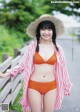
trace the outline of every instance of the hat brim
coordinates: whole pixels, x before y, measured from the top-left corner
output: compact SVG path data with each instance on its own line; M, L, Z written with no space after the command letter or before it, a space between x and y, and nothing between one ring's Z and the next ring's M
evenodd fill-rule
M64 27L63 22L59 19L53 16L48 15L46 16L45 16L41 18L40 17L30 24L29 25L27 28L26 32L30 37L35 38L36 36L36 30L39 23L43 21L48 20L54 23L56 31L56 35L59 36L61 36L64 32Z

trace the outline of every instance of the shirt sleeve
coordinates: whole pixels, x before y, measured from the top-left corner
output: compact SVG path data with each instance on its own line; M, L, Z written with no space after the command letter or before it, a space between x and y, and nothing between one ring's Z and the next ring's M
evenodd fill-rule
M70 80L70 77L68 71L66 60L64 52L62 48L61 47L61 51L62 65L63 65L62 68L62 75L63 81L64 91L64 95L70 95L71 89L73 84L72 83Z
M28 55L28 46L26 46L23 56L22 55L20 62L19 60L19 64L14 67L10 68L12 69L7 69L6 73L9 73L9 76L14 77L18 74L24 71L25 65L26 60Z

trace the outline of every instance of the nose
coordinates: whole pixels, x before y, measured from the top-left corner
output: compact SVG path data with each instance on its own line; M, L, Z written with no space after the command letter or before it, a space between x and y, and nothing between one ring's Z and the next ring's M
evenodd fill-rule
M45 29L45 33L48 34L49 33L47 29Z

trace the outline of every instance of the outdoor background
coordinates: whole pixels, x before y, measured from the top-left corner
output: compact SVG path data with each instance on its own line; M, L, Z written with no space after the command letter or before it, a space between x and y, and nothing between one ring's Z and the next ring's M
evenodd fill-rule
M73 65L73 61L75 62L76 57L73 51L75 46L74 44L77 44L78 47L76 49L78 48L78 51L80 50L79 47L80 49L80 3L70 2L68 3L51 3L51 1L49 0L0 0L0 64L2 61L2 55L3 53L7 53L11 56L14 57L14 48L18 48L19 49L26 44L27 40L28 41L32 39L26 35L26 29L29 23L30 23L35 20L35 19L43 14L52 14L56 17L57 17L63 21L65 26L65 31L64 35L60 38L59 37L58 42L62 43L63 48L66 45L68 46L63 49L66 49L68 52L71 48L70 54L68 55L69 63L71 60L71 64ZM16 111L21 112L21 106L17 103L20 98L22 94L22 90L21 90L14 104L10 107L12 111L13 110L18 110ZM78 68L80 65L80 60L78 60ZM71 110L69 111L59 111L62 112L71 112ZM65 110L65 103L62 105L64 105L63 109ZM76 79L71 76L72 80L74 79ZM77 51L78 56L80 52L78 52ZM51 0L54 1L59 1L57 0ZM65 44L65 40L66 42L67 44ZM68 54L69 52L65 53ZM68 1L73 1L71 0L70 0ZM70 71L72 69L71 67ZM76 110L73 111L76 112ZM78 83L80 84L79 81ZM79 98L80 100L80 95ZM74 107L70 108L71 109ZM60 0L62 1L64 0ZM79 0L77 1L79 2ZM77 59L79 59L78 57ZM79 87L78 89L80 89ZM75 108L77 108L76 106ZM77 72L78 74L78 71ZM71 73L72 75L72 72ZM80 73L79 74L80 76ZM75 77L75 74L74 75ZM77 110L78 112L78 109Z

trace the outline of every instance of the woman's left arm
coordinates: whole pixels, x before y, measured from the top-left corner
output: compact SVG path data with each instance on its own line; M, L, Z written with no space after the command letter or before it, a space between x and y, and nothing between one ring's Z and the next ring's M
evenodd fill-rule
M70 80L70 77L68 71L66 60L64 52L62 48L61 49L62 64L62 75L63 81L64 91L64 95L69 95L71 91L72 85L73 85Z

